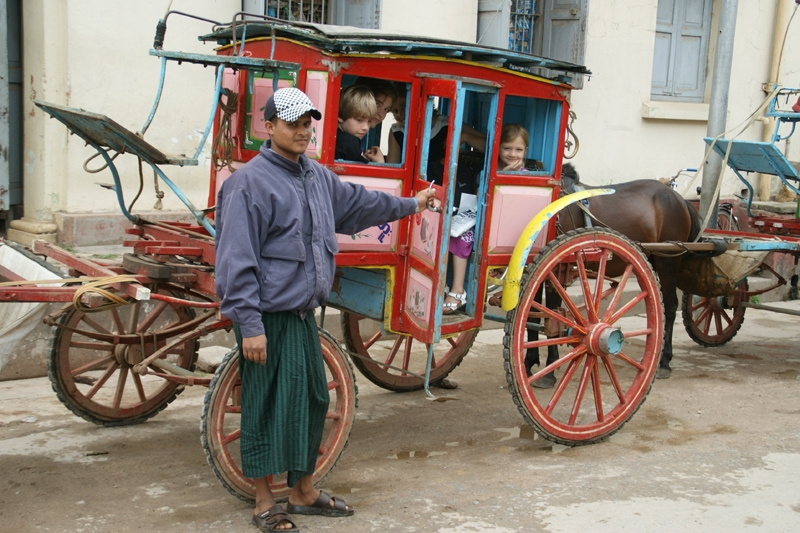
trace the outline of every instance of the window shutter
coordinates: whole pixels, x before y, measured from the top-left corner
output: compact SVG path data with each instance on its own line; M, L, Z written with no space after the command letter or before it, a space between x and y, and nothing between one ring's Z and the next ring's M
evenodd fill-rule
M546 7L544 11L544 17L542 45L542 55L554 59L561 60L581 65L585 64L586 18L587 12L587 0L546 0ZM573 82L577 88L582 88L583 82L583 76L578 76Z
M702 102L704 97L709 33L711 13L711 0L659 0L658 5L652 76L651 97L658 99L671 99Z

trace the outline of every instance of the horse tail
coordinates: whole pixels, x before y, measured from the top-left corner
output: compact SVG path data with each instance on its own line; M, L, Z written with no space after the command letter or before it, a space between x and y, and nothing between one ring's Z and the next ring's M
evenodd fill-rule
M698 211L690 201L684 199L687 209L689 213L691 222L690 231L687 241L694 241L700 234L702 230L702 219Z

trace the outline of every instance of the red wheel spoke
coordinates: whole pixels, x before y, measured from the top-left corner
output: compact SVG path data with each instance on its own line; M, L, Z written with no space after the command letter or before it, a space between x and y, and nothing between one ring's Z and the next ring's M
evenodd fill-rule
M614 324L618 320L624 316L640 302L648 296L648 292L643 291L638 294L611 316L608 318L607 323L610 324Z
M112 308L110 311L113 322L116 328L117 333L124 334L133 330L129 329L126 330L122 322L121 318L119 314L119 308Z
M229 405L231 404L224 406L224 413L229 414L241 414L241 406L239 405Z
M70 375L74 377L81 374L104 367L115 360L113 356L109 356L99 359L95 360L80 367L71 370Z
M410 336L405 337L406 341L403 356L402 368L404 372L403 371L404 376L407 372L406 372L409 368L410 363L411 351L413 344L414 339Z
M543 305L535 301L531 301L530 306L534 309L555 320L583 334L587 333L585 327L574 322L563 316L555 311L549 309Z
M149 328L164 311L169 307L169 303L165 301L159 301L154 307L132 331L136 331L138 333L147 331ZM166 325L160 329L165 329L169 327L169 323Z
M341 413L340 413L336 411L328 411L325 416L326 420L340 420L341 418Z
M598 363L598 358L594 356L594 360L591 371L591 382L595 403L595 408L598 421L602 421L605 417L602 402L602 394L600 384Z
M363 342L364 347L368 350L373 344L383 337L383 334L379 331L372 336Z
M527 378L527 383L529 386L534 382L568 363L571 363L580 358L587 352L586 345L580 345L569 353L541 369ZM566 378L562 381L568 381Z
M102 351L111 352L114 348L112 344L99 341L95 342L88 342L72 341L68 344L70 348L90 350L97 351Z
M715 314L717 329L718 333L722 333L727 325L729 325L733 322L727 313L726 310L720 307L717 310ZM724 326L722 322L723 318L726 323Z
M616 286L613 290L614 292L611 300L602 318L602 321L609 322L609 318L614 312L621 298L628 281L633 270L633 265L628 264L625 269Z
M119 409L123 398L129 369L128 368L122 367L120 371L113 401L113 406L115 409Z
M115 362L112 362L101 377L87 393L86 395L85 395L87 399L91 399L97 392L106 382L111 376L118 367L119 369L119 364Z
M554 274L551 270L547 275L547 278L560 296L563 302L568 308L575 319L580 323L581 327L580 329L585 332L586 321L579 309L572 300ZM560 317L560 321L564 319L564 317Z
M141 306L141 301L137 301L130 305L130 313L128 317L128 323L126 329L123 331L127 333L132 333L138 331L136 326L138 321L139 313Z
M708 305L708 301L701 297L696 297L697 299L696 303L693 303L690 307L690 309L693 313L699 309L699 308L704 307Z
M696 322L700 330L706 335L708 335L711 323L712 315L712 309L710 305L707 305L705 309L699 315Z
M615 392L621 404L626 404L625 394L620 383L619 379L613 364L608 356L601 357L601 360L603 365L606 370Z
M397 336L391 348L387 357L384 362L383 367L384 371L388 370L388 368L393 362L403 342L403 336Z
M87 315L84 314L80 320L84 323L88 325L97 332L106 334L111 335L111 332L107 329L92 319Z
M653 328L647 328L645 329L629 331L626 331L623 338L627 339L640 336L645 336L653 333Z
M222 444L227 445L234 441L239 439L241 435L241 429L237 429L227 434L223 434L220 440Z
M140 375L134 372L131 372L131 376L133 380L135 387L137 391L140 402L144 403L147 399L143 386Z
M580 279L580 283L584 301L586 306L587 316L589 324L598 322L597 309L594 305L592 292L590 287L585 264L585 257L583 253L578 253L576 256L578 270Z
M334 390L340 387L341 383L337 380L331 380L330 382L329 380L327 387L328 391Z
M638 369L640 371L644 371L645 369L644 365L634 360L626 355L622 351L614 355L619 358Z
M587 355L586 357L573 404L569 417L569 424L574 425L576 421L587 389L589 384L592 367L594 366L595 356L591 355Z
M576 372L582 358L571 360L569 365L552 396L545 409L545 412L549 417L563 395L568 385Z
M521 343L521 347L526 350L532 348L537 348L551 346L571 345L576 344L581 341L581 336L571 336L569 337L561 337L547 338L543 340L529 341Z
M596 289L595 300L594 304L595 308L598 312L601 307L601 303L606 294L603 290L603 286L605 281L605 274L608 254L604 253L601 255L596 278Z

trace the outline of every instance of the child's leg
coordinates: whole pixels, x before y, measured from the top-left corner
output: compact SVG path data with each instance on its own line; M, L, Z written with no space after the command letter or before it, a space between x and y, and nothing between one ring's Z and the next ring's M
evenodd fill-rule
M452 284L450 291L457 294L461 294L465 292L464 284L468 262L468 258L458 256L453 254L452 256L453 274ZM456 301L453 298L448 296L449 300L445 301Z

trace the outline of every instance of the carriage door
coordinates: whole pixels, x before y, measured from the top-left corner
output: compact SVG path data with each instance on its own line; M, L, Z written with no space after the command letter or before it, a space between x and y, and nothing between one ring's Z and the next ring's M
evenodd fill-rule
M418 191L432 186L436 191L437 205L441 207L441 212L424 211L414 216L409 242L409 250L406 268L407 289L401 310L405 320L410 323L410 332L415 339L428 343L439 341L443 303L442 294L445 284L446 267L449 239L449 226L453 203L454 183L453 176L456 168L462 115L458 100L458 83L452 80L424 78L420 102L422 119L417 126L417 165L413 191Z

